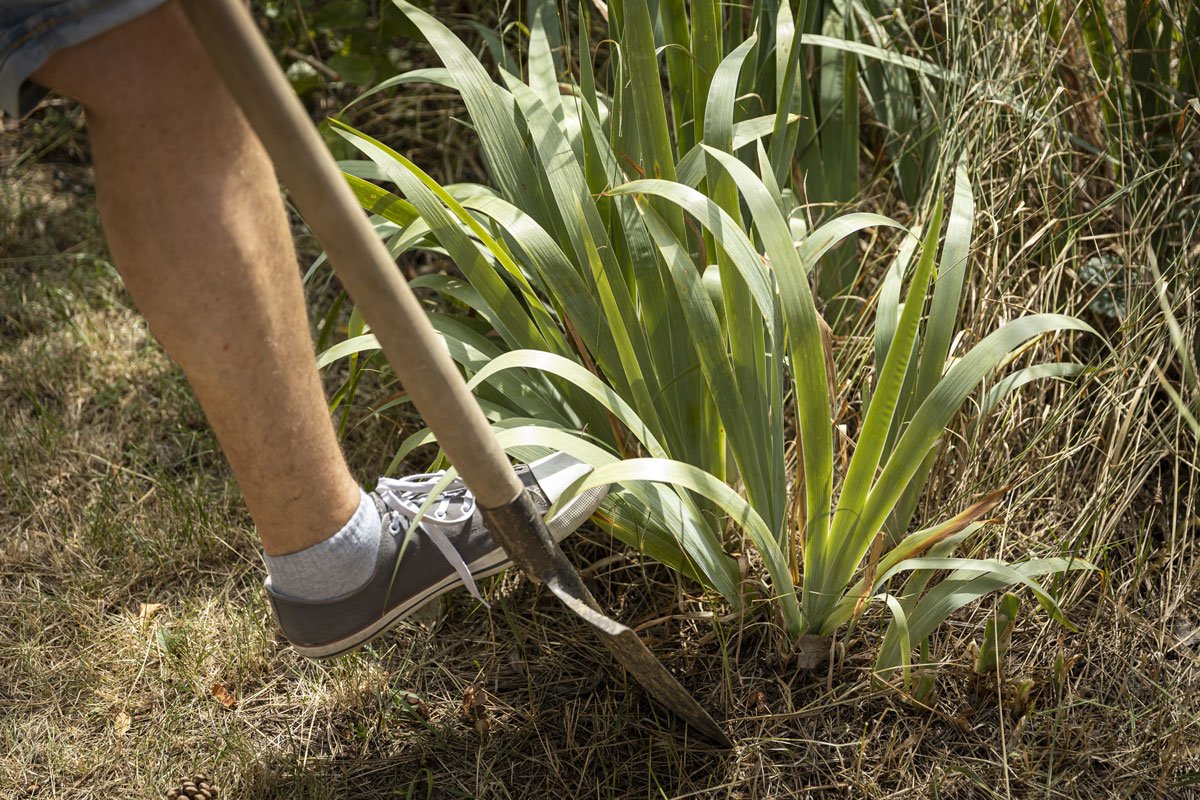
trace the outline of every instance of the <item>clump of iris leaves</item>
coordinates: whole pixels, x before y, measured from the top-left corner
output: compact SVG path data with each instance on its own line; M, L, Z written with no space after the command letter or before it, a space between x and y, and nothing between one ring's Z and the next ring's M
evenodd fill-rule
M452 301L428 313L510 453L528 459L557 448L597 467L561 500L601 483L616 486L597 518L614 536L708 587L736 607L771 608L784 646L805 634L830 635L879 601L891 612L876 667L909 683L911 654L956 610L1000 589L1025 586L1053 617L1067 624L1057 603L1038 578L1091 566L1068 556L1008 562L954 556L1000 501L1001 491L982 497L954 517L913 522L946 427L985 380L1039 336L1092 330L1076 318L1042 313L1011 320L951 357L973 234L974 203L967 157L930 166L930 155L896 149L898 182L919 201L918 226L869 213L816 216L797 197L847 201L857 189L858 85L874 86L894 124L923 124L922 85L953 78L933 64L890 50L883 27L854 27L832 4L809 3L797 20L787 4L755 3L751 23L708 0L662 2L654 20L647 3L624 0L607 4L608 59L600 64L590 42L586 3L581 5L573 43L553 3L532 4L522 59L494 38L492 71L432 15L396 0L444 65L401 73L368 93L413 83L435 84L460 94L487 165L491 184L440 185L402 154L339 122L332 127L365 157L342 165L353 188L394 255L424 247L450 257L465 279L427 274L412 282ZM862 412L847 467L835 468L832 359L822 315L855 281L857 234L883 227L897 229L896 251L873 299L874 380L856 388ZM1077 375L1081 365L1055 362L1018 369L993 386L980 403L983 413L1030 379ZM350 357L358 369L378 344L356 317L348 338L322 353L322 364ZM756 550L760 573L749 591L729 544L740 535ZM424 430L405 442L394 463L435 438ZM816 49L816 78L802 69L809 49ZM757 114L738 100L758 97Z

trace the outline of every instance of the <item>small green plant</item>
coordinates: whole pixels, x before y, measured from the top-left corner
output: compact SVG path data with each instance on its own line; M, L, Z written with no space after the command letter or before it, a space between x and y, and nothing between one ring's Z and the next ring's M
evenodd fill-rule
M974 669L977 674L983 675L1000 671L1008 652L1020 607L1020 598L1012 593L1006 593L1001 598L992 616L987 619L984 628L984 638L976 656Z
M347 166L348 179L395 254L421 247L449 255L466 279L427 275L413 282L470 314L431 310L430 318L465 373L506 448L527 459L557 447L598 467L576 489L617 484L600 520L616 537L713 588L735 607L747 600L724 520L746 534L762 561L761 587L788 638L831 634L878 599L893 613L879 667L908 666L910 653L957 608L1006 586L1026 586L1057 619L1063 615L1036 577L1087 565L1058 557L1013 564L952 556L1001 499L991 494L957 515L909 533L911 517L946 426L984 379L1044 333L1091 330L1074 318L1046 313L1012 320L951 361L950 350L972 235L973 205L967 160L954 164L952 205L939 258L943 211L940 183L934 183L922 229L910 231L886 216L857 213L834 218L811 231L789 224L796 212L777 177L791 150L776 145L800 111L791 88L779 86L780 114L753 116L739 102L742 72L755 61L759 38L751 33L714 65L707 85L691 88L690 103L704 111L688 138L668 121L679 100L663 88L650 11L644 1L609 5L620 21L611 74L598 78L583 16L574 54L550 3L532 7L523 76L501 67L497 83L463 43L433 17L397 0L446 66L403 74L388 83L435 82L461 94L495 185L439 185L402 154L342 124L334 127L369 160ZM875 380L858 391L852 453L844 470L834 461L833 368L809 280L824 256L865 229L899 229L902 244L876 295ZM366 331L328 349L322 363L377 349ZM404 443L397 461L434 438L423 431ZM691 18L716 11L697 0ZM888 587L910 574L899 596ZM394 184L398 195L369 180Z

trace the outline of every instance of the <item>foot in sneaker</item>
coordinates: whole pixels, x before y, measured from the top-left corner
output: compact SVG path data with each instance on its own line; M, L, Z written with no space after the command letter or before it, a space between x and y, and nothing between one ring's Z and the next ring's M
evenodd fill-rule
M487 532L473 496L459 478L437 497L410 538L407 534L412 522L443 473L431 473L399 479L380 479L374 495L384 525L374 573L360 589L330 600L305 601L277 593L267 583L267 593L280 627L296 649L309 658L329 658L360 646L442 594L465 584L475 597L480 597L474 581L504 571L513 562ZM514 469L543 514L577 478L591 471L591 467L562 452ZM603 486L576 497L547 524L553 537L560 542L590 517L608 492Z

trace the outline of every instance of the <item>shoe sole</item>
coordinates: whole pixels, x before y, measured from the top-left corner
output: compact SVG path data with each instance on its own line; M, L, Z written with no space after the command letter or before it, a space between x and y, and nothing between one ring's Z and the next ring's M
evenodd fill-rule
M443 580L385 613L380 619L365 628L341 639L318 645L301 645L293 643L293 648L302 655L313 660L329 659L350 651L371 641L420 608L444 594L462 586L457 574L452 573ZM582 494L561 511L547 526L556 542L561 542L588 519L607 495L605 487L598 487ZM512 566L513 562L502 548L497 549L467 566L476 581L493 576Z

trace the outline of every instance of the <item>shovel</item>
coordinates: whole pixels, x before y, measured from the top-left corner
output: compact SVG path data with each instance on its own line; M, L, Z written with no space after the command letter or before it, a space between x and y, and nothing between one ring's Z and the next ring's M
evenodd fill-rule
M516 564L536 581L545 584L565 605L590 624L623 667L658 701L715 744L732 747L721 727L663 666L631 629L605 615L551 535L426 316L340 174L332 158L240 0L183 0L184 10L209 55L274 162L278 174L327 255L342 284L379 341L385 355L445 453L476 497L490 532Z

